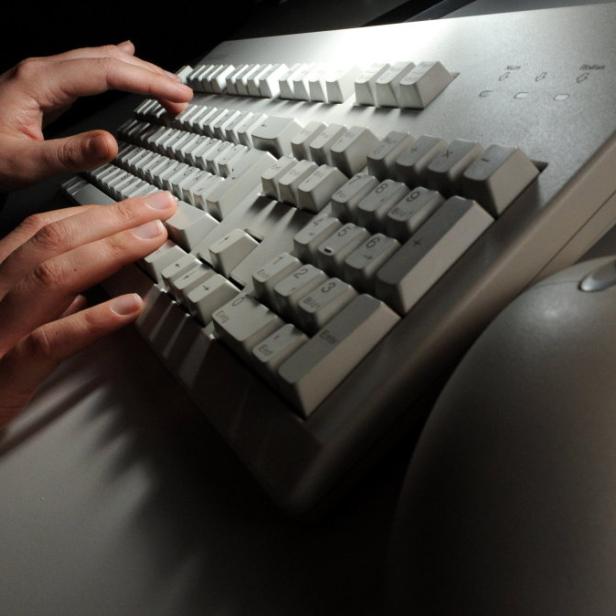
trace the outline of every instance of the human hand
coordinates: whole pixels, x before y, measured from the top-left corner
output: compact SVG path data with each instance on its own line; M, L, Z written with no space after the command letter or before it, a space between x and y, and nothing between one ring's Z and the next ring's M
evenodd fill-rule
M161 221L173 215L177 203L170 193L161 192L104 206L79 206L35 215L28 218L14 231L0 241L0 431L26 405L38 386L60 361L76 353L99 338L135 320L142 310L143 302L137 294L123 295L89 308L80 293L111 275L125 265L154 251L166 240L167 234Z
M158 98L171 113L180 113L192 97L192 90L180 82L175 75L134 56L135 49L131 41L117 45L79 49L52 56L26 59L0 76L0 192L21 187L59 172L74 172L92 169L111 160L117 155L118 147L115 139L109 132L100 130L90 131L66 138L45 140L43 133L44 125L54 119L73 104L78 97L101 93L110 89L117 89Z

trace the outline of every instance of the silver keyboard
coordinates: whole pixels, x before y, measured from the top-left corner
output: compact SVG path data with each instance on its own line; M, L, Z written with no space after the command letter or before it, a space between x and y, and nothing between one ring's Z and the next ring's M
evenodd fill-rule
M166 222L169 238L166 245L105 283L110 292L137 290L146 296L146 310L137 324L141 333L271 495L288 510L299 514L324 505L398 436L420 428L440 383L493 315L528 284L576 260L613 224L616 214L615 80L616 74L616 5L583 7L225 42L194 66L183 67L178 73L197 93L184 113L172 118L155 100L143 100L116 130L121 151L113 162L63 185L77 203L108 203L166 188L178 197L178 212Z

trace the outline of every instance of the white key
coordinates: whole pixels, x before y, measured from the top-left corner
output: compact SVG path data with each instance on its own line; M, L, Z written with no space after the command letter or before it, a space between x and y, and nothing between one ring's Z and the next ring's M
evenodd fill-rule
M193 200L191 189L196 186L206 178L210 176L210 174L200 169L194 168L193 173L189 174L186 178L179 183L180 199L189 203L194 206L195 204Z
M310 158L318 164L326 164L333 165L331 153L331 146L348 130L344 126L337 124L330 124L313 139L309 144Z
M223 124L221 127L221 131L223 135L223 139L227 141L231 141L236 142L233 132L235 128L246 116L246 112L238 112L232 114Z
M298 201L298 188L301 183L317 169L317 165L313 161L302 160L289 169L278 181L279 196L281 201L297 205Z
M246 65L241 65L231 74L227 80L227 93L234 95L238 94L237 88L238 82L241 78L243 74L249 70L251 65L245 64Z
M294 236L294 251L299 258L303 260L310 260L314 252L319 244L341 227L340 221L336 218L325 216L318 216L314 218L302 229Z
M233 148L235 144L223 141L219 141L215 146L207 151L202 157L205 161L206 165L206 169L212 173L216 174L217 170L214 162L217 158Z
M274 65L270 64L261 64L256 72L251 74L247 81L247 92L249 96L261 97L260 89L259 85L261 78L269 73Z
M452 81L453 77L440 62L421 62L411 71L405 74L399 85L399 94L398 103L400 107L409 108L423 109L446 88L448 84Z
M268 117L264 114L254 114L250 112L232 129L233 134L235 138L234 142L241 143L249 147L254 147L252 136L255 129L261 125Z
M374 277L380 268L400 247L400 243L395 239L388 237L380 233L371 236L351 253L345 260L343 266L344 278L355 287L364 291L372 293L374 289Z
M356 77L354 83L356 104L375 106L375 97L376 91L375 84L378 78L389 68L389 64L385 63L375 63L363 69Z
M222 115L218 116L211 126L215 137L221 139L226 140L226 129L228 125L236 120L241 116L241 112L236 110L229 110L229 112L223 116Z
M376 144L374 148L368 153L367 160L367 164L368 172L381 180L394 176L394 163L398 156L406 149L411 147L414 142L414 138L407 133L396 131L390 131L383 140Z
M176 213L164 222L169 232L170 237L184 248L189 251L195 248L197 244L219 225L218 221L209 214L200 209L178 200Z
M235 228L214 243L209 247L209 251L212 265L219 271L228 277L234 268L255 249L258 243L255 239L243 230Z
M307 101L310 100L308 85L308 77L313 70L315 64L309 63L311 64L305 64L300 70L296 71L292 78L292 91L294 99Z
M291 148L290 144L291 140L302 127L293 119L273 116L269 116L253 129L252 134L252 140L254 147L271 152L276 156L280 156L291 153Z
M216 138L220 138L217 133L217 129L229 116L232 110L226 109L219 109L217 113L210 118L207 122L203 124L203 129L206 135L212 137Z
M348 284L337 278L330 278L301 298L297 308L297 316L300 326L309 333L313 334L317 331L345 306L357 296L356 291Z
M163 269L161 273L162 281L162 286L167 289L172 279L177 278L202 265L201 261L192 254L186 254L181 257Z
M492 145L485 150L480 158L476 159L464 172L461 182L463 194L476 200L494 216L499 216L535 178L539 172L537 168L519 148L509 148L497 145Z
M327 277L324 272L310 264L301 266L289 274L274 285L271 296L272 305L278 313L286 316L291 320L295 320L297 313L297 306L300 299L315 288L324 281Z
M294 98L293 87L293 80L295 73L302 70L303 65L298 63L297 63L290 66L286 73L280 77L278 82L279 98L292 99Z
M214 70L205 77L201 79L202 84L205 92L215 92L215 79L218 75L223 73L225 70L225 65L217 65Z
M309 144L327 127L323 122L311 121L306 126L296 133L291 142L291 147L293 155L298 159L310 159L310 153Z
M216 333L232 347L242 353L250 353L253 347L282 326L283 322L277 315L251 297L244 295L239 295L212 314L212 318Z
M155 282L162 283L162 272L167 266L176 261L187 253L181 248L168 239L162 246L142 259L139 263Z
M382 302L367 295L359 295L337 315L316 335L303 345L280 366L278 375L281 391L298 409L303 416L309 416L318 406L362 360L391 329L400 318Z
M237 164L246 153L248 149L244 144L235 144L214 159L214 167L218 175L225 177L232 175L233 172Z
M263 302L268 304L272 304L272 295L274 286L281 280L296 270L302 265L299 259L287 253L282 253L255 271L252 276L252 280L255 294L258 299Z
M246 152L234 165L231 175L225 178L206 195L207 209L216 217L222 220L249 194L257 188L263 171L269 167L276 160L270 153L251 149Z
M258 369L263 373L270 377L275 375L277 368L294 352L308 340L306 335L291 324L286 324L263 340L254 347L252 353L252 359Z
M354 210L351 210L351 219L356 221L360 225L368 227L377 230L381 229L385 217L389 209L408 194L409 190L404 184L393 180L385 180L379 184L376 188L359 202Z
M200 266L189 271L180 276L171 279L169 283L169 290L177 300L183 303L186 301L187 294L193 289L207 280L215 274L213 270L202 263Z
M387 234L400 240L405 241L444 203L444 199L440 193L423 187L419 187L410 191L408 195L397 203L388 211L383 224Z
M342 103L348 99L354 92L354 82L359 70L356 67L341 67L330 70L326 75L324 82L326 93L326 102L331 103Z
M273 64L271 69L259 77L259 91L261 96L267 98L274 98L278 96L280 91L279 79L289 71L288 67L284 64Z
M392 63L378 78L375 83L375 102L377 106L381 106L394 107L398 106L398 102L400 94L400 82L404 76L414 68L414 63L405 61Z
M207 173L208 175L190 188L189 191L190 203L199 208L204 209L207 207L207 195L214 190L217 185L223 181L223 178Z
M338 167L345 173L350 176L358 172L366 166L367 158L368 153L378 144L378 140L372 132L368 129L355 126L348 129L331 147L331 153L333 165Z
M210 108L206 105L202 105L195 114L190 117L187 122L187 128L193 132L197 132L197 128L198 124L202 117L206 116L210 112Z
M325 68L321 65L316 65L307 77L308 92L310 101L315 102L327 102L327 97L324 80L325 74Z
M445 195L451 195L457 192L458 186L458 180L468 166L482 155L483 149L479 144L473 142L462 140L455 140L448 145L447 149L433 159L426 169L426 182L427 186L438 190Z
M283 156L270 167L264 171L261 177L262 189L262 193L275 199L280 200L280 195L278 187L279 179L289 170L299 162L291 157Z
M214 274L195 286L185 295L185 302L191 314L198 317L204 325L210 322L214 312L235 298L239 293L239 289L228 280L219 274Z
M377 179L371 175L357 174L352 177L347 183L342 186L332 195L331 201L333 214L342 220L347 221L351 219L359 202L375 188L379 183Z
M227 78L231 76L235 72L235 67L232 65L225 65L215 76L210 79L211 90L215 93L221 93L226 90Z
M243 73L236 83L236 89L238 94L246 96L249 95L248 87L248 83L250 79L257 75L261 71L262 65L260 64L255 64L250 67L247 71Z
M327 272L333 275L342 274L343 269L342 266L345 260L369 235L367 230L352 223L347 223L341 227L334 233L318 246L314 254L314 258L319 266Z
M207 153L220 143L218 140L207 137L202 137L200 144L191 152L190 159L190 164L205 170L207 167L207 162L206 157Z
M442 139L430 136L421 136L416 142L409 147L404 149L394 162L394 175L395 179L405 182L410 186L417 186L421 184L425 175L425 171L434 158L443 152L447 149L447 142Z
M375 293L401 314L407 313L493 222L492 217L474 201L453 196L445 202L377 273L375 287Z
M326 165L322 165L298 185L297 192L297 207L317 213L328 203L331 196L336 190L346 182L348 178L340 171L337 168Z

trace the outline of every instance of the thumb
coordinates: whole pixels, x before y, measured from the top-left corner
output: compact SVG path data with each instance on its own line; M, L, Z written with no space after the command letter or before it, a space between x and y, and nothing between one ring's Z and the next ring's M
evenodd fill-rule
M81 133L65 138L53 139L30 143L31 151L26 153L31 164L29 181L36 181L57 173L75 172L93 169L113 159L117 155L118 147L116 140L109 132L98 130Z

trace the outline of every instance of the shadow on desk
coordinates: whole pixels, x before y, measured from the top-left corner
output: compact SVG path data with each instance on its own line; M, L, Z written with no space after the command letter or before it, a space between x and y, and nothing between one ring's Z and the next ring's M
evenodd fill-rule
M11 429L0 446L0 486L7 506L0 513L0 526L8 537L0 558L0 595L7 613L32 614L147 615L221 614L230 615L379 614L382 595L381 579L391 517L406 464L405 453L383 465L328 518L312 526L286 519L278 512L133 330L123 331L63 366L46 384L25 415Z

